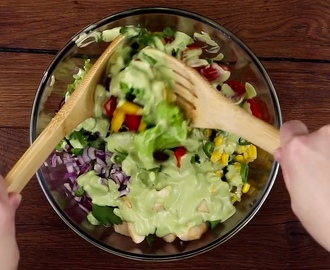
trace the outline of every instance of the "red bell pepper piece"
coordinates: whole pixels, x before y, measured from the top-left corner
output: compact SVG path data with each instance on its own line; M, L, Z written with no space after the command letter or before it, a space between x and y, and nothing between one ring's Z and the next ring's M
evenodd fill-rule
M252 114L256 117L266 122L270 123L271 119L271 117L266 104L264 101L259 98L254 98L252 99L247 99L246 102L249 103Z
M109 100L103 105L105 106L103 106L107 114L110 118L112 118L115 110L117 106L117 98L113 96L111 96Z
M177 165L180 169L181 165L181 161L182 157L186 154L186 149L183 147L177 147L174 152L174 154L177 160Z
M234 80L228 80L230 81L226 81L225 83L230 86L233 91L238 95L236 96L241 96L245 94L246 92L245 85L242 83L238 81Z
M221 80L222 77L225 72L228 71L228 67L224 66L225 65L220 65L216 63L211 63L213 64L201 67L198 67L197 70L202 76L210 82Z
M168 44L173 42L174 40L174 38L172 37L164 37L165 43Z
M137 131L141 122L142 116L140 115L126 115L125 118L124 122L127 127L130 131Z

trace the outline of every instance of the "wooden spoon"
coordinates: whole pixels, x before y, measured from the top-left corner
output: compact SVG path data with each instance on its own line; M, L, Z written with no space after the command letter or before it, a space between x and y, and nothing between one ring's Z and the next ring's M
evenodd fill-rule
M253 116L240 107L236 105L218 91L195 70L173 57L153 48L145 48L143 52L155 59L161 65L167 66L174 71L174 79L176 83L174 90L177 98L177 103L185 112L188 118L192 119L192 125L199 128L204 128L219 129L236 134L268 152L273 155L275 150L280 147L279 131L273 126Z
M112 42L97 60L85 76L77 88L68 100L42 132L8 173L5 178L6 183L8 187L8 192L15 192L20 193L25 186L47 158L64 137L81 123L93 115L94 107L94 92L97 85L99 83L104 72L109 58L114 53L115 49L123 44L124 40L124 36L120 35Z

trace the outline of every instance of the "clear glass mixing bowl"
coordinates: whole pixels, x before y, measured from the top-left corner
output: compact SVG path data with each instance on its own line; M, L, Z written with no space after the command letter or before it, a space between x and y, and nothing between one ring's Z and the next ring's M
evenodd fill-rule
M82 36L90 35L96 31L101 31L119 26L134 25L140 25L154 31L160 30L167 26L190 34L201 31L208 33L221 47L226 61L233 70L232 77L251 82L257 90L258 96L267 106L270 116L270 121L274 126L279 127L282 121L280 108L274 87L266 71L256 57L243 42L222 26L200 15L182 10L167 8L143 8L124 11L110 16L90 25L73 37L54 59L45 73L40 84L35 99L31 119L30 136L31 142L35 140L40 131L46 126L57 110L67 85L73 82L73 76L83 65L85 57L94 60L101 54L107 45L106 43L94 42L92 37L86 39L92 43L84 47L78 47L75 41L80 40ZM274 183L279 167L272 156L258 149L258 158L252 165L250 169L249 182L256 188L256 192L251 196L236 204L237 210L236 214L224 223L205 233L201 239L189 242L176 241L170 244L161 240L157 241L150 247L147 243L135 244L128 237L117 234L112 229L101 226L94 227L87 222L85 213L72 198L66 196L63 188L65 167L58 167L54 168L42 166L37 174L40 185L49 202L57 213L69 227L86 240L105 251L131 259L161 261L181 259L197 255L216 247L232 237L248 223L262 206Z

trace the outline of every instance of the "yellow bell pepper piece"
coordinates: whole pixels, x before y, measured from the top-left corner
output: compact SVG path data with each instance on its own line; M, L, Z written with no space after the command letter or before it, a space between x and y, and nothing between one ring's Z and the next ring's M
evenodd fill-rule
M122 111L127 114L134 115L141 115L142 111L142 108L138 105L128 101L125 101L121 106L117 108L117 109Z
M118 132L122 125L125 119L125 113L121 110L116 109L113 115L113 117L111 121L111 130L114 132Z

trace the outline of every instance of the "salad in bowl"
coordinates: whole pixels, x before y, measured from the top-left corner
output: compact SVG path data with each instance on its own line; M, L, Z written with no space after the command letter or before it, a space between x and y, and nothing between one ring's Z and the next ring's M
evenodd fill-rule
M249 164L257 158L257 147L234 134L219 130L193 128L175 102L176 98L173 89L174 80L170 69L157 63L159 61L145 53L144 48L153 47L172 55L195 69L219 91L238 106L241 106L257 117L261 117L255 100L256 92L252 83L232 79L230 70L222 61L224 56L219 45L206 33L202 32L190 36L182 32L167 27L155 33L141 27L127 26L96 32L91 36L84 36L76 41L78 46L85 46L87 40L94 39L100 42L110 42L120 34L126 35L129 41L109 58L105 78L96 86L94 97L94 115L79 125L63 139L45 165L54 167L64 163L67 170L65 188L85 212L88 220L93 225L113 226L116 232L130 237L136 244L157 237L162 238L167 242L171 242L178 238L183 241L199 239L204 232L229 219L236 211L235 202L240 201L243 195L253 193L254 189L248 182ZM67 101L91 66L90 59L86 59L85 64L74 77L74 81L68 87L61 105Z

